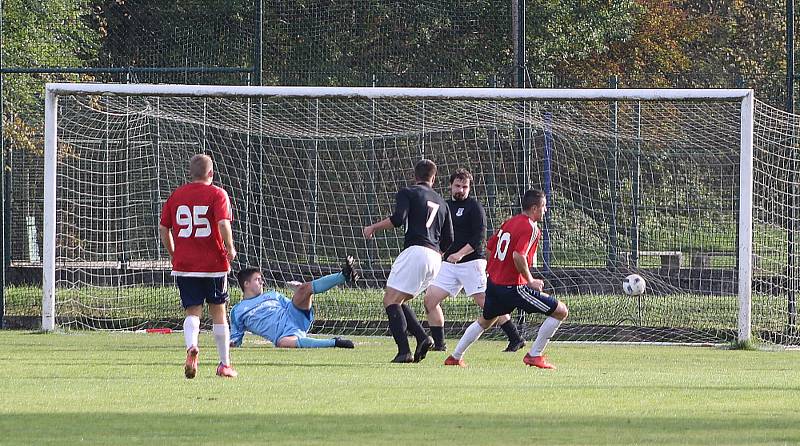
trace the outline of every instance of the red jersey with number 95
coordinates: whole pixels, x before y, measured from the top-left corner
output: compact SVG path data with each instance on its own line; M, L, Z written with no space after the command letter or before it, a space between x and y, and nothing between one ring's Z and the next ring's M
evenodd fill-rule
M218 222L222 220L232 220L232 213L229 198L224 189L216 186L192 182L177 188L166 201L162 209L160 224L171 231L175 245L175 250L172 262L172 275L177 276L202 277L219 277L227 275L230 266L222 238L218 228Z
M524 277L516 269L513 258L513 252L517 252L526 257L529 267L533 262L540 236L540 232L537 223L524 214L519 214L505 221L499 231L491 237L487 244L489 255L487 266L487 275L494 285L522 285L527 283Z

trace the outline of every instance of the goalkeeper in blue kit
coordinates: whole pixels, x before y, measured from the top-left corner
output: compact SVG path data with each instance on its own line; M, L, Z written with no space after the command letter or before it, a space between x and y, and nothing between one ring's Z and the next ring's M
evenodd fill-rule
M308 337L308 332L314 319L312 304L314 294L319 294L346 282L356 282L360 275L354 270L354 259L348 255L341 272L325 276L306 283L292 282L286 284L295 289L291 300L275 290L264 292L264 280L261 271L256 268L245 268L237 274L238 283L243 291L243 300L233 307L230 314L231 324L231 346L236 347L241 345L246 330L265 338L279 348L324 348L329 347L354 348L353 342L344 338L321 339Z

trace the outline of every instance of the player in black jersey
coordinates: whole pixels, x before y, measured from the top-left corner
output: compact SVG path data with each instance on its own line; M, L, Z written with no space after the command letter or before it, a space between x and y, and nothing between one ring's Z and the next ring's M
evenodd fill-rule
M469 196L473 177L468 170L459 167L450 177L452 199L447 200L454 228L454 241L444 253L444 262L439 272L427 290L424 299L428 322L434 342L433 351L445 351L444 332L444 317L440 303L449 296L456 296L462 288L483 309L487 282L486 275L485 242L487 223L486 214L481 204L473 197ZM526 345L509 315L501 315L496 323L501 327L508 337L509 343L504 351L514 352Z
M453 240L453 229L449 209L444 199L432 189L437 169L435 163L424 158L415 164L414 173L417 184L402 188L397 193L394 213L389 217L364 228L363 235L369 240L377 231L406 225L404 249L394 261L387 282L384 297L384 304L393 338L398 346L398 353L392 361L400 363L418 362L424 359L433 342L420 324L414 311L406 302L427 288L441 267L441 252L448 248ZM406 331L412 332L418 342L412 357Z

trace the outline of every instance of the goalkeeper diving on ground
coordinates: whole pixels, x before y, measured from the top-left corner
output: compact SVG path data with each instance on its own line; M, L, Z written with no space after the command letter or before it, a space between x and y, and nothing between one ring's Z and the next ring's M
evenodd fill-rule
M246 330L261 336L273 343L276 347L285 348L354 348L353 342L344 338L321 339L309 337L307 333L314 319L313 302L313 295L322 293L334 287L348 282L354 283L361 277L354 267L354 259L349 255L345 260L341 272L324 276L306 283L292 282L286 284L295 289L291 300L275 290L264 292L264 280L261 271L256 268L245 268L237 274L238 283L243 291L243 300L233 307L230 314L231 326L231 346L240 347Z

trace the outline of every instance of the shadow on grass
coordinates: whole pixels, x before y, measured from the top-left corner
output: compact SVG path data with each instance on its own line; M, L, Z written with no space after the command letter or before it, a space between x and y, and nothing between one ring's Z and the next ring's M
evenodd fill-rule
M52 413L4 414L0 419L0 444L115 444L138 445L175 444L288 444L295 445L370 444L403 445L422 444L453 445L488 444L585 444L610 445L633 444L795 444L800 441L800 431L796 430L795 420L768 416L743 420L734 418L652 417L625 418L606 416L582 417L578 419L559 419L547 414L522 414L515 416L480 413L460 413L465 408L453 407L452 412L435 415L407 413L373 415L333 414L329 415L287 414L289 408L277 409L272 413L252 413L226 414L227 407L214 408L214 403L198 404L207 414L192 414L193 407L185 407L185 413ZM401 410L387 403L387 409Z

